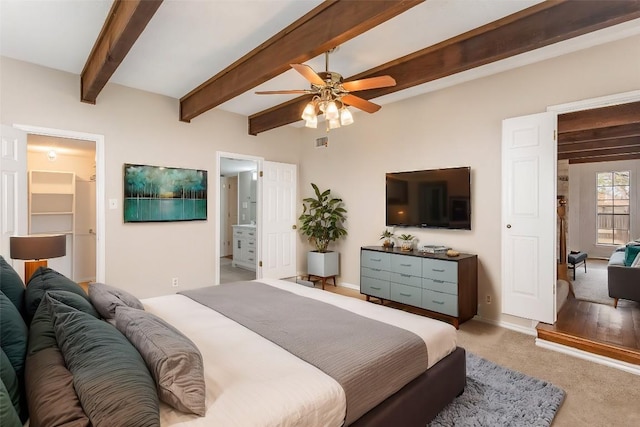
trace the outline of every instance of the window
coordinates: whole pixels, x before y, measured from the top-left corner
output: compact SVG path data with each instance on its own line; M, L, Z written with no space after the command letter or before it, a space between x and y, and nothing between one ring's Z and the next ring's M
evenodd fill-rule
M629 242L630 214L630 171L613 171L611 172L603 172L597 173L597 244L617 245Z

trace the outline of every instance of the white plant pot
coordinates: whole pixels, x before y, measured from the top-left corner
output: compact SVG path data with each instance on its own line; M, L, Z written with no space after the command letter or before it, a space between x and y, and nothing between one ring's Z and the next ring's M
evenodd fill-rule
M315 251L309 251L307 259L307 271L309 275L321 277L329 277L338 275L339 269L339 253L334 251L330 252L322 253Z

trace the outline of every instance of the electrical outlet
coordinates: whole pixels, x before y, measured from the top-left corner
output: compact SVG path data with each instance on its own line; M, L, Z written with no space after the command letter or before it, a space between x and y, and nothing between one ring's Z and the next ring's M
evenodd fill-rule
M172 287L178 287L179 285L179 283L178 278L172 278Z
M487 304L491 304L491 295L486 295L486 302Z

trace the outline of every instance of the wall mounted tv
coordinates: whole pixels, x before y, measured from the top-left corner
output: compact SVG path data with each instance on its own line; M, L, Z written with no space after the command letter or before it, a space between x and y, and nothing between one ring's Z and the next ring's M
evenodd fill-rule
M471 200L470 171L468 167L438 169L390 173L386 173L386 225L428 228L438 228L471 230Z

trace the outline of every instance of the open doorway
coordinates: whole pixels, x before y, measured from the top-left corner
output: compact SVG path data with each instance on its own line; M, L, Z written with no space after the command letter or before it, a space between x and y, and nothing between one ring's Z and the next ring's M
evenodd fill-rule
M639 192L640 150L635 139L640 129L640 90L627 93L553 107L548 110L558 112L558 177L557 194L565 199L568 222L568 241L566 258L573 251L584 256L574 258L576 270L569 271L569 280L573 282L574 296L570 295L558 313L557 322L553 325L538 324L538 344L564 352L570 347L589 353L570 352L575 355L637 373L640 362L640 340L634 320L640 315L640 301L624 300L616 307L608 289L608 260L619 245L639 237L640 199Z
M97 225L96 204L96 141L75 139L28 133L27 138L28 218L28 234L59 233L66 235L67 256L49 260L49 266L74 281L85 284L97 279L96 264L97 243L96 234Z
M224 154L219 157L218 175L219 179L219 234L220 238L219 257L219 283L227 283L245 280L252 280L256 278L259 228L258 213L258 183L259 159L248 156L233 154Z

